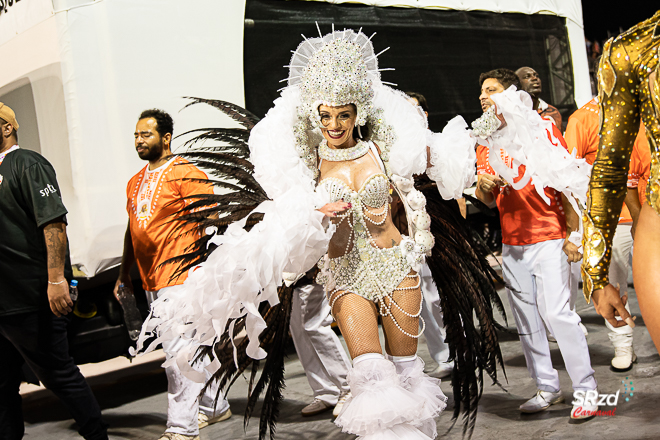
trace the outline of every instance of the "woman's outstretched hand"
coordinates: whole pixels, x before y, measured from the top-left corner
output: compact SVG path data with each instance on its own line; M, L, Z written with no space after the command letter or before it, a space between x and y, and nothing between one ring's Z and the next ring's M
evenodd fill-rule
M318 210L326 216L332 218L336 217L338 213L342 213L353 206L351 203L347 203L343 201L337 201L339 202L329 203L325 205Z

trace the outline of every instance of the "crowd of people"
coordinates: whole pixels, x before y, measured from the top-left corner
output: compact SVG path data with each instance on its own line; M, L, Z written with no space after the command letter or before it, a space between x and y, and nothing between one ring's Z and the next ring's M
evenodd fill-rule
M500 212L503 278L530 376L536 381L537 393L519 406L522 413L536 413L564 400L557 371L552 365L549 340L557 343L575 391L597 390L585 329L575 309L582 263L583 291L605 320L613 348L612 370L628 372L636 360L633 344L633 322L627 300L634 236L644 236L643 259L633 265L645 320L657 307L657 285L649 268L658 257L654 229L657 224L657 153L648 143L657 149L658 105L657 59L648 55L658 45L650 37L659 14L635 30L646 38L626 66L609 59L630 49L628 33L604 46L599 95L570 116L563 134L561 113L541 98L542 83L534 67L492 69L477 78L483 115L469 129L461 117L454 118L440 134L427 129L428 104L422 94L397 92L381 83L372 43L363 33L347 30L305 40L294 53L288 85L267 116L252 129L250 147L255 177L271 200L258 205L264 216L260 227L245 231L240 224L210 239L219 247L197 269L178 274L176 265L162 263L186 253L205 231L173 220L200 195L215 193L204 171L171 151L174 122L169 113L151 108L140 114L135 129L135 148L140 159L148 162L126 185L128 223L116 291L132 292L131 269L136 263L151 310L138 345L154 334L163 345L168 386L167 428L160 440L198 440L200 428L231 418L229 404L212 378L218 360L195 357L198 347L212 345L237 317L247 316L248 356L258 359L268 355L258 347L263 320L258 312L261 301L278 302L272 293L285 282L296 286L291 303L290 334L313 393L313 401L301 410L304 417L332 410L338 426L361 439L427 439L436 437L435 419L447 406L439 379L477 369L477 361L465 361L471 335L466 327L457 328L450 290L433 269L445 266L448 278L464 276L467 269L434 261L439 242L433 202L415 187L414 176L424 174L444 200L457 199L465 217L464 189L476 183L476 198ZM19 390L23 362L66 404L85 439L107 439L107 428L95 397L68 353L66 326L73 306L66 281L72 279L66 235L66 213L52 165L37 153L18 147L18 119L10 108L0 102L0 228L3 232L0 298L0 345L7 358L0 366L0 438L21 439L24 431ZM481 324L492 325L491 299L485 294L470 299L469 316L476 311ZM625 96L627 72L637 68L643 58L645 78L638 77L643 96ZM426 371L417 354L417 340L423 331L435 365ZM573 405L572 419L588 418L599 409L596 401ZM499 354L497 338L482 334L488 357ZM626 105L640 108L627 119L614 112ZM625 134L606 125L615 119L626 124ZM315 282L294 284L318 267ZM348 348L348 354L330 324L336 321ZM379 340L379 323L385 335L385 352ZM657 329L651 325L650 334L659 343Z

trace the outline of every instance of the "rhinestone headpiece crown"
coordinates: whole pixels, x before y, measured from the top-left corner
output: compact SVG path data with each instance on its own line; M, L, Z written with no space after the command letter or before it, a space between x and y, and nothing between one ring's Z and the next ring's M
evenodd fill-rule
M370 38L361 32L348 29L341 31L334 31L318 38L306 38L293 53L289 68L288 85L299 87L301 102L297 109L298 120L294 128L298 153L315 176L317 175L317 152L318 136L309 136L320 127L319 105L341 106L353 103L357 109L356 126L369 126L372 139L378 139L383 161L387 163L389 150L395 139L392 128L383 121L381 109L375 109L373 103L375 83L380 83L380 76L377 58Z

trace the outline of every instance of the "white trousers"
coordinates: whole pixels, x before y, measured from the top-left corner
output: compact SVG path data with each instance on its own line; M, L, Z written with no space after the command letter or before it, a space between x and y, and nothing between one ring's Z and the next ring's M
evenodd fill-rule
M609 279L611 284L620 287L620 296L627 294L628 280L632 260L633 240L630 232L633 224L618 224L613 238L612 255L610 266ZM628 346L632 345L632 338L633 330L630 326L625 326L617 328L612 327L607 320L604 320L605 324L609 330L609 339L618 346ZM582 297L578 284L581 278L580 266L580 262L576 263L571 263L571 308L575 310L574 305L577 297ZM626 308L630 314L630 307L626 303Z
M338 401L339 395L348 391L347 374L351 366L351 362L338 337L331 328L332 321L331 310L322 285L311 284L296 289L293 294L290 330L295 347L315 398L334 406Z
M449 355L449 347L445 342L446 334L438 290L433 279L428 265L425 262L420 269L422 295L424 299L423 303L421 316L425 324L424 334L429 352L431 356L437 364L447 362Z
M560 388L558 373L552 366L550 350L545 331L544 323L556 338L568 373L571 378L574 390L592 390L596 388L596 381L593 375L586 338L579 326L580 318L570 307L569 268L566 257L562 250L563 238L522 246L503 245L502 255L504 279L513 290L507 289L529 373L536 382L538 390L557 392Z
M198 421L198 413L202 412L211 419L229 409L229 404L217 386L217 382L213 382L200 397L204 384L195 382L183 375L175 363L165 369L168 382L168 415L166 432L178 433L185 435L194 436L199 434ZM174 356L186 344L180 337L162 344L167 360ZM175 289L179 286L170 286L154 292L146 290L147 299L150 304L161 294L170 289ZM205 367L210 362L207 358L201 363L196 364L195 368ZM219 393L217 407L214 403L217 393ZM205 370L208 381L210 374Z
M633 240L630 232L633 224L618 224L613 238L612 255L609 273L609 281L614 286L619 286L621 296L627 294L628 280L632 258ZM606 325L610 331L609 336L613 342L618 339L618 335L628 336L628 338L622 338L629 341L623 345L632 345L632 339L633 329L629 326L614 328L605 320ZM626 303L626 309L630 314L630 307ZM617 317L618 321L621 318Z

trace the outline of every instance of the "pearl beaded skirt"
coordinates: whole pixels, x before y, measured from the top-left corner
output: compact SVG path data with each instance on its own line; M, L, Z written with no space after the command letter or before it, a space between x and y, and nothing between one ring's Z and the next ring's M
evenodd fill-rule
M374 247L367 240L357 239L355 245L347 254L336 258L330 258L326 255L321 261L321 271L316 281L323 284L328 292L347 291L357 294L371 301L378 302L393 292L407 276L411 270L411 266L403 256L400 246L382 249Z

